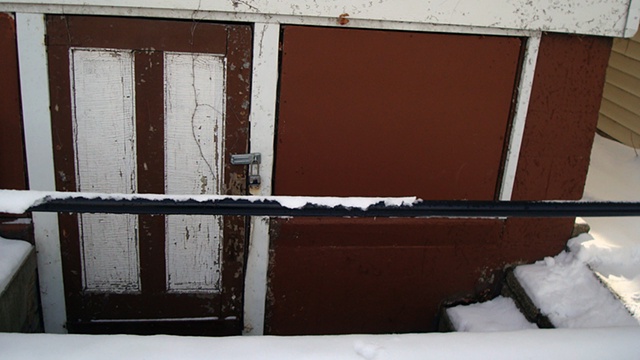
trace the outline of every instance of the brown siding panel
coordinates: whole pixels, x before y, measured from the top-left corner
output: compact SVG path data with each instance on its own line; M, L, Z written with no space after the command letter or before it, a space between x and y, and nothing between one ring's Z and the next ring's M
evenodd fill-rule
M550 199L571 200L580 199L582 195L598 116L598 112L604 81L604 76L611 46L611 39L607 38L545 33L542 38L521 151L513 194L513 200L535 200Z
M453 295L475 297L484 287L477 282L487 268L501 268L502 260L498 241L502 231L502 220L472 220L462 223L454 220L388 219L298 219L272 221L273 237L270 275L270 296L267 302L267 333L280 335L309 334L412 332L435 331L435 318L440 302Z
M607 38L545 33L542 38L529 108L513 194L513 200L576 200L582 197L596 125L604 81L605 72L612 40ZM556 254L563 250L570 235L574 219L507 219L501 247L508 262L529 261Z

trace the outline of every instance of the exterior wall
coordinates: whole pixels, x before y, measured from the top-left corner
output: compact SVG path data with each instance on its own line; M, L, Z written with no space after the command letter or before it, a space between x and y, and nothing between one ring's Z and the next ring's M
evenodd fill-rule
M611 55L609 62L598 124L598 129L619 141L635 148L640 148L640 33L636 33L635 37L628 39L614 39Z
M576 200L582 197L598 115L598 106L601 99L607 61L612 39L599 37L587 37L550 33L545 33L542 37L536 71L514 187L512 200ZM512 218L506 220L500 247L506 262L528 262L561 252L572 231L574 219L520 219Z
M492 295L504 265L538 260L562 250L571 234L573 219L422 220L395 220L294 219L272 222L270 289L267 305L267 333L274 334L383 333L394 332L434 331L436 313L440 302L450 297L477 299ZM513 195L514 200L568 200L581 198L587 170L610 43L610 39L547 33L542 37ZM274 188L278 191L277 169Z
M587 37L561 34L545 33L542 38L519 161L512 200L542 200L547 199L576 200L581 198L588 168L590 152L594 137L606 66L611 45L611 38Z
M354 234L349 247L338 248L336 240L320 243L313 239L329 229L322 223L285 228L273 222L271 244L272 254L281 258L270 270L270 302L277 294L274 289L289 289L288 295L304 307L311 300L316 302L303 313L290 311L284 306L269 302L267 329L272 333L306 333L312 327L322 333L356 331L344 326L344 319L363 309L371 315L357 325L366 332L427 330L432 325L434 301L425 306L427 296L433 299L455 294L480 297L490 293L493 281L505 263L534 260L555 253L564 246L573 220L496 219L480 221L461 221L469 230L465 236L458 232L461 222L408 220L402 230L409 240L400 246L388 239L383 240L375 230L389 227L385 221L374 221L369 227L373 233ZM340 14L350 14L344 27L517 36L540 40L540 29L614 36L623 36L636 31L638 6L630 6L629 0L606 3L578 0L563 3L561 7L539 7L536 3L487 0L480 3L406 1L403 6L375 5L357 1L348 6L332 2L322 5L289 1L263 3L243 2L210 2L199 7L175 0L163 0L151 4L141 1L105 5L101 0L41 2L29 0L9 3L0 1L0 11L17 11L21 58L24 120L32 188L38 190L53 190L53 167L50 140L51 136L47 78L42 13L113 15L198 20L254 22L254 71L251 97L251 150L258 149L264 154L260 170L264 182L270 183L276 95L279 23L335 27ZM595 100L591 85L601 89L602 49L608 47L606 39L553 34L544 34L531 104L513 193L499 199L551 199L578 198L582 191L599 99ZM64 331L64 305L57 238L58 225L55 214L34 214L37 236L40 240L38 252L41 276L46 325L49 331ZM252 300L245 303L245 327L253 334L262 334L261 299L267 278L266 251L269 247L268 218L253 218L247 278L251 277ZM430 292L429 285L438 280L433 274L436 269L446 269L443 279L460 277L459 284L440 292ZM519 99L524 110L529 99L530 81L523 70ZM287 327L280 327L274 320L275 306L280 306L280 318L290 317ZM532 74L538 53L536 44L528 54ZM335 289L332 302L322 304L320 298ZM436 238L451 239L451 243L439 247ZM389 303L400 301L395 313L389 312ZM366 236L376 238L373 248L365 244ZM258 190L261 195L270 195L269 184ZM595 68L580 72L587 63L596 64ZM567 132L558 131L557 124L566 124ZM300 267L297 258L308 260L308 265ZM357 275L347 280L344 274L352 271ZM434 18L438 11L451 16ZM391 285L387 288L377 287L381 281ZM519 146L511 148L517 160ZM422 231L425 223L429 225L428 234ZM577 60L577 66L565 64ZM565 164L574 164L568 172ZM300 284L297 290L290 284ZM343 304L338 308L329 304Z
M282 33L282 55L274 193L278 195L353 196L401 196L411 194L423 199L459 199L496 200L503 152L523 45L521 38L343 29L334 29L287 26ZM273 334L405 332L433 330L433 311L445 297L465 291L472 295L481 268L496 265L500 249L490 245L501 237L502 220L384 219L295 219L272 219L270 286L267 313L267 331ZM336 54L340 54L340 62L334 61Z

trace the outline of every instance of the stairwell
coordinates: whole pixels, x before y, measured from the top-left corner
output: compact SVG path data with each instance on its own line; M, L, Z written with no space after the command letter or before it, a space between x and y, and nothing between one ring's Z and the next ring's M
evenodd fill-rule
M472 332L509 331L536 328L590 328L613 327L640 327L640 313L634 312L636 305L628 303L607 285L605 279L567 250L554 257L548 257L533 264L520 265L507 268L502 283L501 295L489 301L455 306L444 306L440 311L439 331L467 331Z

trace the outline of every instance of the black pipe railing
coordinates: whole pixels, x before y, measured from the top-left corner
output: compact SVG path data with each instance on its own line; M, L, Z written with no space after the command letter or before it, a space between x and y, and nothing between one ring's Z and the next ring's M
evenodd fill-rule
M39 204L30 207L28 211L90 213L172 214L268 216L278 217L299 216L328 217L573 217L577 216L588 217L640 216L640 202L595 202L573 201L468 201L464 200L442 201L425 201L419 200L409 205L387 205L382 201L373 204L365 209L340 205L334 206L322 205L322 197L310 198L310 202L300 208L293 208L282 205L285 200L276 196L257 200L250 197L226 198L202 201L198 200L152 199L134 197L122 199L104 198L86 198L79 195L66 198L54 198L44 197Z

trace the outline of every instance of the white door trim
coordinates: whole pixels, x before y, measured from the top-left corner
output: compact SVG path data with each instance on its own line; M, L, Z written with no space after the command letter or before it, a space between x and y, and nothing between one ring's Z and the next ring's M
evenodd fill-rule
M542 34L538 32L527 38L525 51L518 89L515 110L512 122L511 131L507 145L508 149L502 176L502 182L499 196L499 200L504 201L508 201L512 199L512 194L514 186L519 157L524 133L529 104L540 44Z
M275 118L277 94L280 25L275 24L254 23L251 108L250 117L250 151L262 153L259 172L261 177L261 185L259 189L250 191L254 195L263 195L267 196L272 194L272 176L274 157ZM250 240L245 278L244 303L244 335L262 335L264 331L264 321L267 286L267 277L269 254L269 217L251 217Z
M55 185L49 91L49 82L46 46L44 42L46 29L44 15L16 13L17 41L23 120L29 186L30 190L55 191ZM57 213L41 213L33 212L34 235L36 246L40 291L45 331L49 333L65 333L66 313L63 283Z

